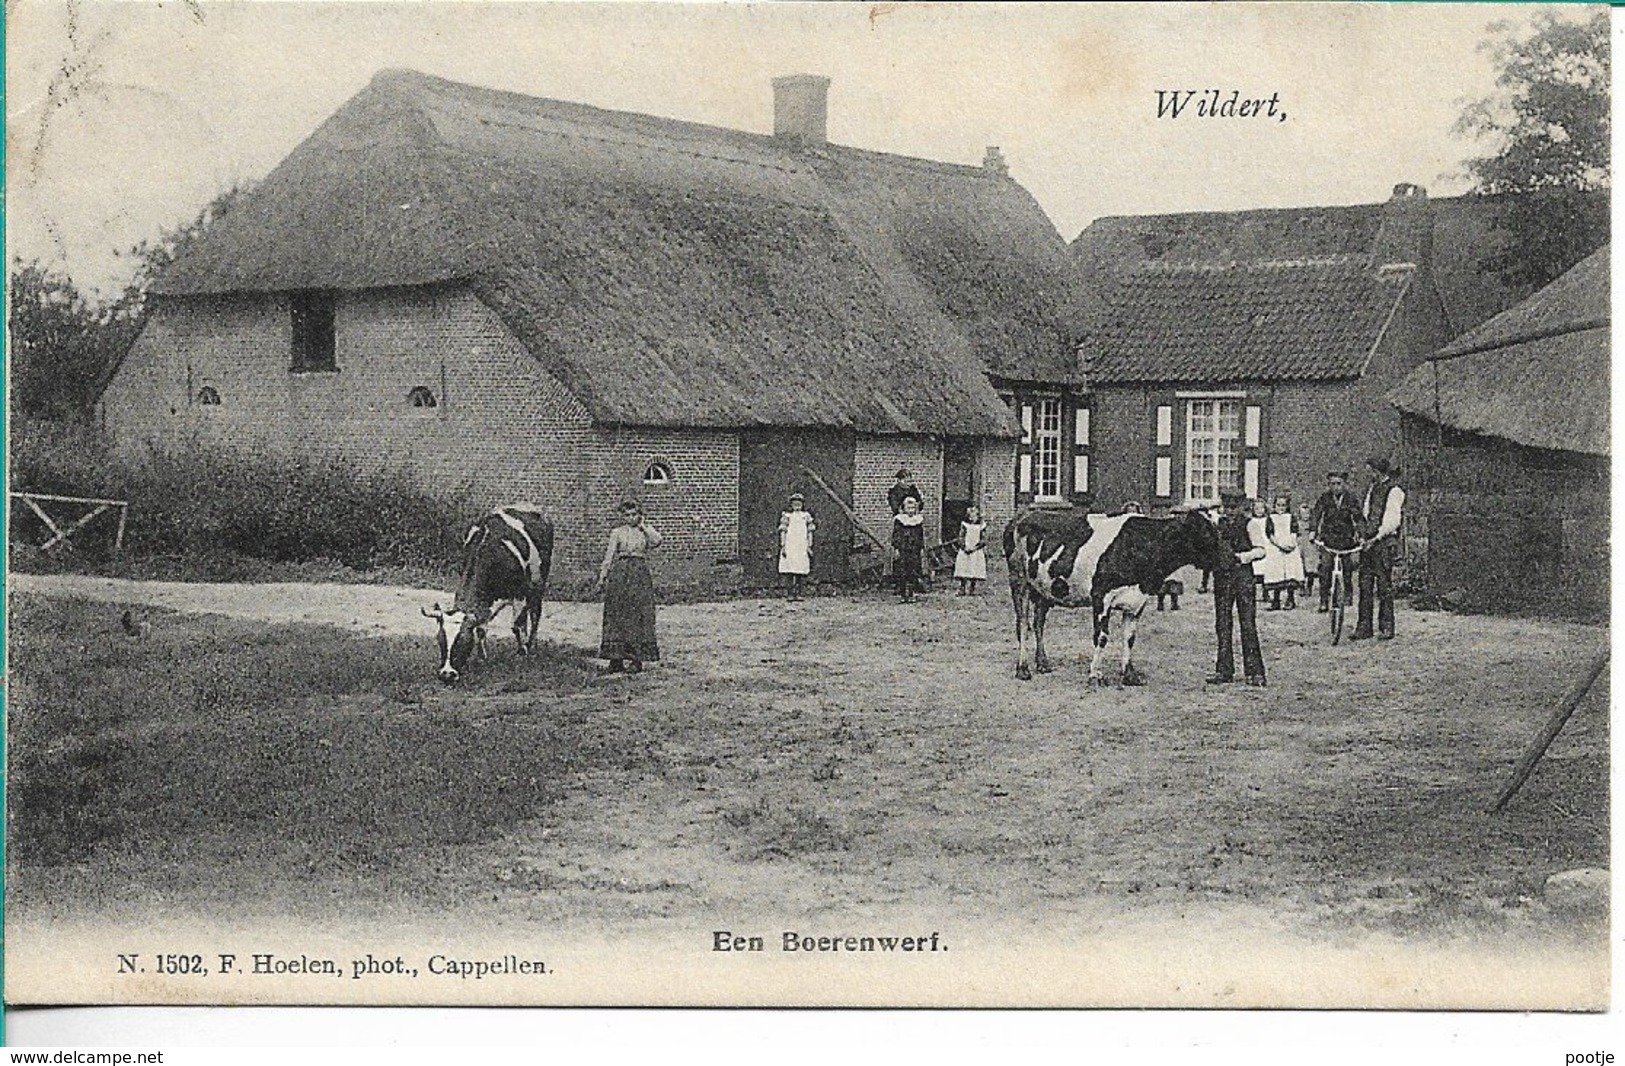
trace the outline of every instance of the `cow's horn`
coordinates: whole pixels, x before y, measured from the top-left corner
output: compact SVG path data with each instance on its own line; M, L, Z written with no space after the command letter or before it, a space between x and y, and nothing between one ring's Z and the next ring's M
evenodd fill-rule
M444 620L444 613L440 605L436 602L432 612L428 609L420 608L420 612L424 617L439 620Z

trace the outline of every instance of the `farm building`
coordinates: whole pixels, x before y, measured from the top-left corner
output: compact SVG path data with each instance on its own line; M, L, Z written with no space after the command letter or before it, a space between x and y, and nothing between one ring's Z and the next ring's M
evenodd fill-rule
M1366 456L1398 453L1401 425L1385 394L1429 354L1527 294L1508 288L1488 267L1507 242L1496 223L1509 206L1505 197L1467 197L1433 200L1418 185L1400 184L1386 203L1340 207L1104 218L1088 226L1072 245L1084 282L1100 299L1087 316L1079 345L1094 421L1092 489L1107 508L1132 498L1155 508L1212 500L1223 486L1241 487L1250 495L1287 492L1299 503L1320 493L1328 470L1358 470Z
M1390 394L1405 429L1403 458L1411 491L1407 523L1425 558L1428 589L1456 603L1490 609L1552 606L1581 612L1606 609L1609 594L1610 362L1608 247L1604 246L1537 294L1461 336L1410 373Z
M556 516L565 573L593 569L618 500L635 493L666 536L660 572L667 582L774 578L777 517L791 489L804 491L820 525L817 577L840 578L855 564L844 545L864 542L821 485L882 534L890 523L884 494L899 466L911 467L936 520L979 497L995 519L1014 507L1018 421L992 384L1074 359L1063 317L1075 303L1066 243L993 149L981 167L948 164L833 145L827 141L827 78L801 75L775 79L772 136L481 89L407 71L386 71L345 104L204 235L158 282L156 311L102 395L103 424L122 448L195 443L264 450L312 449L405 468L429 487L470 488L481 505L530 498Z

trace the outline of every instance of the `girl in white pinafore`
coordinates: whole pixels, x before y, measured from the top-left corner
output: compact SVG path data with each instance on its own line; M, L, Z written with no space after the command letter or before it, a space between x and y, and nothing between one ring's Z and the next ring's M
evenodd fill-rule
M789 601L801 600L801 588L810 571L813 534L816 528L813 516L804 509L804 496L797 492L789 498L789 510L782 512L779 527L779 552L778 572L786 577Z
M967 508L966 517L960 527L954 571L954 577L960 581L959 596L975 595L977 581L987 579L985 540L986 525L977 506L972 505Z
M1283 495L1275 497L1273 512L1267 516L1265 528L1265 556L1261 563L1264 585L1269 597L1268 610L1282 610L1281 596L1284 590L1287 599L1286 610L1295 609L1296 592L1304 577L1304 564L1299 548L1299 528L1296 517L1292 512L1290 497Z

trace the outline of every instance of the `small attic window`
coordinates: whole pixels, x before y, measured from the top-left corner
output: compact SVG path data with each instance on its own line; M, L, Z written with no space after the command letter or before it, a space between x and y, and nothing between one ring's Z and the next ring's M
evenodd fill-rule
M220 406L221 398L217 389L212 386L206 385L198 390L196 401L201 406Z
M336 307L336 294L330 290L302 290L290 293L290 310L292 339L291 368L292 372L333 372L337 370L335 353L336 343L335 313Z
M662 459L656 459L648 464L643 475L643 485L648 486L662 486L671 484L674 479L674 472L670 463Z
M409 392L407 400L409 406L416 408L431 409L439 406L433 390L425 386L420 385L415 387Z

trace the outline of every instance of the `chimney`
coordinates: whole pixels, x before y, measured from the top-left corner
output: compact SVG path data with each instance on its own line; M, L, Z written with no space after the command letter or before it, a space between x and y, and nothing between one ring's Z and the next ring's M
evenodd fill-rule
M805 147L821 147L827 143L827 94L831 79L825 76L806 74L780 76L772 80L774 95L774 137Z
M990 176L1003 177L1008 176L1008 164L999 147L995 146L988 146L982 163L983 168Z
M1432 215L1426 189L1419 185L1401 182L1395 185L1389 200L1381 209L1381 225L1371 247L1370 267L1377 270L1402 266L1421 267L1430 256L1432 249Z

